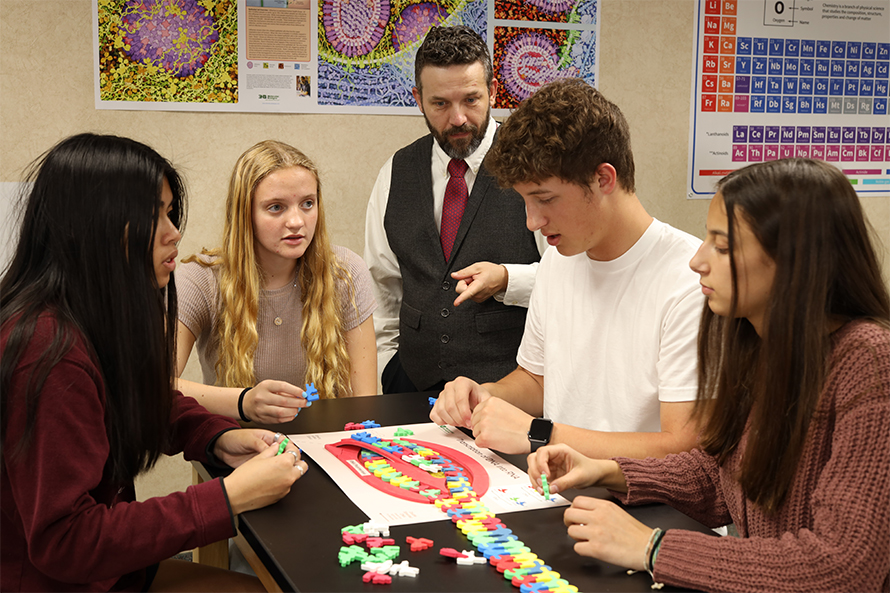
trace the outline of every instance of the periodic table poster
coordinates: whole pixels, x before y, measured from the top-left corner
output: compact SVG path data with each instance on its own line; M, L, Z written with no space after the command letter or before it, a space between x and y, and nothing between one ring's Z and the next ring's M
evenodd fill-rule
M726 174L747 164L783 158L802 157L821 159L844 171L860 196L890 196L890 116L888 112L888 71L890 67L890 0L829 1L817 0L699 0L696 7L695 58L690 133L689 198L711 198L715 182Z

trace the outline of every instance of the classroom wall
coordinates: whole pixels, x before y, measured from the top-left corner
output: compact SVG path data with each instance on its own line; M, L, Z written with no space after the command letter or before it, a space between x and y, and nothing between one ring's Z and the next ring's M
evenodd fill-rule
M0 0L0 182L17 182L28 163L65 136L84 131L125 135L149 144L173 162L186 177L191 199L188 227L179 249L182 256L220 244L227 177L238 155L259 140L274 138L298 146L319 164L333 241L362 254L365 205L379 168L394 151L427 132L421 116L238 114L175 112L95 111L91 0ZM694 0L601 0L600 73L598 88L623 109L633 132L638 196L654 217L702 237L708 201L686 199L688 134L692 68ZM166 463L162 470L141 483L140 497L182 488L190 482L189 466L180 460ZM883 242L885 277L890 278L890 198L864 198L865 210ZM194 355L185 376L201 380Z

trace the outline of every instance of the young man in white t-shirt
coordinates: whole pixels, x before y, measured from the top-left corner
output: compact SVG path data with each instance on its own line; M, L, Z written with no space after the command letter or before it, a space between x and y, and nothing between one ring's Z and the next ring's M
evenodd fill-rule
M698 432L690 417L697 390L696 341L703 300L697 277L687 265L701 241L650 217L634 193L634 166L628 126L620 110L582 80L560 80L547 85L520 105L500 129L499 141L485 163L503 186L512 186L525 200L528 230L541 231L550 245L539 267L515 371L495 383L479 384L463 376L445 385L430 415L433 422L471 428L478 444L511 454L529 452L547 443L566 443L589 456L601 458L661 456L693 448Z

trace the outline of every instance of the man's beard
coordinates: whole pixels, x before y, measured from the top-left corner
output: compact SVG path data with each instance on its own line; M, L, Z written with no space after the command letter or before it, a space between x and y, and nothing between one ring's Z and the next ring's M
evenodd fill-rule
M490 106L480 128L466 121L461 127L454 127L441 133L434 128L425 114L424 117L427 127L445 153L452 159L465 159L479 147L486 134L490 118ZM454 141L451 137L456 134L460 134L470 132L472 135L465 139L461 139Z

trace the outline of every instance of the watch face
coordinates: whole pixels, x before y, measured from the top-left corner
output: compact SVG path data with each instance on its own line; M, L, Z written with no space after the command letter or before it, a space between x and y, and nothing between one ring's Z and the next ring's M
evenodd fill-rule
M550 438L552 430L552 421L544 418L533 418L528 434L528 437L533 440L548 442Z

